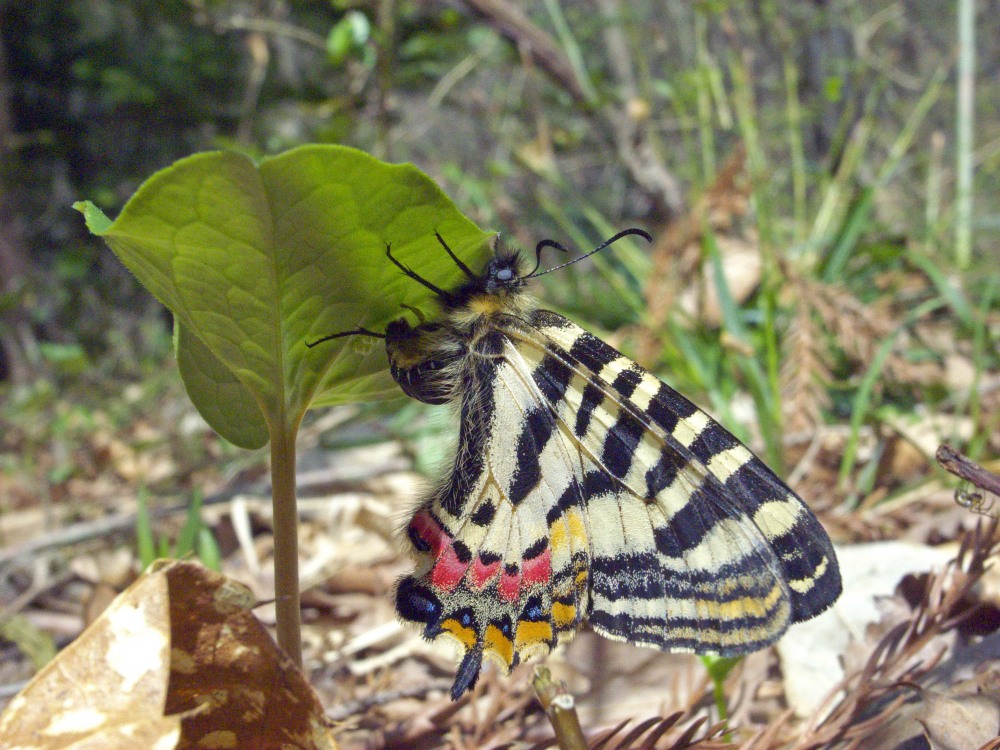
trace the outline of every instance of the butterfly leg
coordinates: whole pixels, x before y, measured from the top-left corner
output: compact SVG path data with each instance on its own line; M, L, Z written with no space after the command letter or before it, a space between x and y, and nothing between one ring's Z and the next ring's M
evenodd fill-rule
M439 297L445 300L451 300L451 295L424 278L402 263L393 256L391 252L391 244L386 242L386 257L408 277L416 281L430 290Z

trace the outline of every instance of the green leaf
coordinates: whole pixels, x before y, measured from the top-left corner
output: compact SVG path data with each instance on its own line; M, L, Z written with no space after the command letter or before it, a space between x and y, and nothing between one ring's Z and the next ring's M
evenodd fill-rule
M370 37L371 27L368 17L359 11L354 10L346 13L342 19L332 27L326 41L327 53L328 58L333 65L340 65L351 54L362 48Z
M207 422L224 438L238 447L249 449L260 449L268 443L268 430L266 421L252 394L240 381L231 370L226 367L197 336L191 334L175 317L175 348L179 371L190 398Z
M202 153L182 160L148 179L112 223L90 202L77 203L91 231L103 237L122 261L157 298L172 310L178 322L178 353L193 400L210 425L238 444L257 445L261 437L260 424L247 404L252 397L273 437L275 429L292 432L308 406L380 399L400 395L388 372L382 343L365 337L344 337L309 350L305 345L326 335L363 327L379 331L403 314L403 303L433 316L437 306L432 292L403 274L385 258L389 242L394 256L439 287L453 287L464 275L435 240L438 231L454 252L476 269L488 258L488 235L463 216L435 184L412 165L389 165L356 150L338 146L305 146L255 163L245 156L227 152ZM233 427L242 410L250 415L246 427ZM208 364L199 348L207 350L218 362Z

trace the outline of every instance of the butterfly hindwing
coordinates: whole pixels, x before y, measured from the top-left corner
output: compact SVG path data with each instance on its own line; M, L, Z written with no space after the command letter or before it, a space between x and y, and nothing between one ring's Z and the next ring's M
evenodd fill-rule
M469 357L462 373L460 445L453 470L441 488L417 511L407 531L421 561L414 574L403 579L397 590L397 609L405 618L423 623L426 637L449 634L466 652L452 693L456 698L475 681L483 656L491 657L507 671L530 655L548 653L558 641L573 637L586 612L588 546L579 483L580 467L553 437L557 430L556 421L507 338L480 344L481 349L500 348L500 356Z

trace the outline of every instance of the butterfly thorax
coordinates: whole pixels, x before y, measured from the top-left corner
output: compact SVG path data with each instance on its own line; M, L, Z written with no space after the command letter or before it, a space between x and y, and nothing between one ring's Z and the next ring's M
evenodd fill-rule
M481 275L472 277L464 284L440 299L443 314L441 320L412 326L404 319L395 320L386 330L386 348L392 376L408 396L427 403L438 404L452 401L461 393L463 365L470 357L502 357L504 332L526 326L527 317L536 305L525 290L524 259L517 251L500 246Z

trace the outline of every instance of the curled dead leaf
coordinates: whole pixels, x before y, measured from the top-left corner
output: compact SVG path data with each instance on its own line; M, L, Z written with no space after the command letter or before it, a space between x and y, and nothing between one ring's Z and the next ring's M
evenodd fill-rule
M144 575L118 596L97 620L33 678L0 716L0 746L3 750L73 748L97 748L113 750L143 747L165 750L175 747L180 736L180 716L164 716L169 662L169 613L166 577L156 573Z
M324 708L303 674L279 648L251 611L256 599L245 586L192 562L156 563L114 601L85 632L36 675L0 716L0 750L116 749L233 748L260 750L336 750Z

